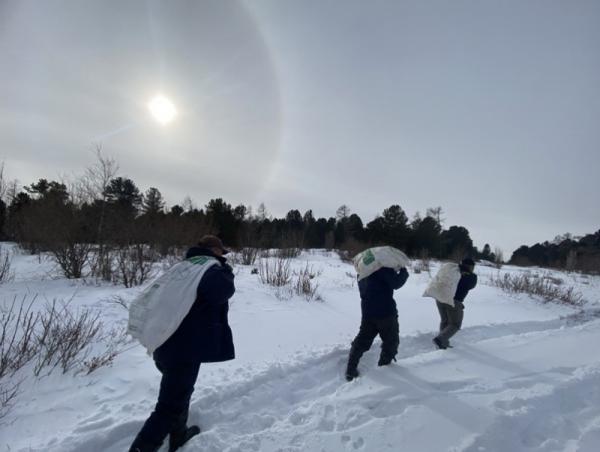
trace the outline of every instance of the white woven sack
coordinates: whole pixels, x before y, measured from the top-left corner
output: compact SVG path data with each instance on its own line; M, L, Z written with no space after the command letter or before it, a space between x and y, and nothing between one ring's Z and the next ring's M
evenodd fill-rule
M454 306L454 296L456 292L457 286L461 276L459 265L454 263L445 263L439 270L428 286L423 294L423 297L431 297L442 303Z
M215 258L207 256L196 256L175 264L145 289L132 302L129 309L128 333L142 344L147 350L150 355L174 333L190 310L197 296L197 288L200 281L207 269L214 265L221 265Z
M355 268L358 274L359 281L367 277L376 271L383 267L391 268L397 271L404 267L410 266L410 259L402 251L390 246L383 246L370 248L358 254L353 260Z

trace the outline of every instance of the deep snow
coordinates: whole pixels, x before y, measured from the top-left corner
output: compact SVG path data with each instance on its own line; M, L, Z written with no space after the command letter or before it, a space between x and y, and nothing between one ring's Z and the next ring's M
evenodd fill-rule
M193 451L402 451L419 452L452 451L600 451L600 356L595 348L600 342L600 278L551 272L567 285L575 284L589 302L581 309L541 303L526 296L510 296L486 284L488 276L498 270L477 266L480 284L467 298L463 330L453 339L454 349L437 351L430 341L439 321L434 301L420 297L430 277L427 273L411 274L405 287L396 292L401 332L399 360L387 368L377 368L378 341L360 362L361 377L347 384L343 377L348 348L360 322L360 304L352 266L340 261L336 254L318 250L304 253L293 262L296 269L308 264L320 272L318 290L324 301L307 302L301 298L278 299L273 289L260 283L249 267L236 265L236 293L231 302L230 318L238 357L233 362L202 365L191 407L191 421L199 423L205 431L182 450ZM112 365L86 376L55 373L40 380L26 379L16 405L0 427L0 451L125 451L155 403L160 376L142 347L131 343ZM50 260L18 254L14 256L15 281L0 286L0 303L6 304L16 296L39 294L39 300L72 299L71 307L85 306L100 310L107 326L123 327L127 320L127 310L110 299L117 295L128 301L140 290L59 279ZM500 271L520 272L525 270L507 266Z

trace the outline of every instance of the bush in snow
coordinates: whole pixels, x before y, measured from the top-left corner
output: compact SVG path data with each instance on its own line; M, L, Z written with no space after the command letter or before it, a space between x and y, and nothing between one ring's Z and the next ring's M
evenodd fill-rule
M422 272L427 272L431 277L431 259L429 258L429 254L427 250L422 250L420 254L420 259L415 261L413 264L413 270L416 274L420 274Z
M278 258L283 259L290 259L299 257L302 251L301 248L295 247L291 247L289 248L281 248L277 250L276 255Z
M412 269L415 274L419 274L423 272L424 270L422 263L422 262L415 260L412 265Z
M46 304L39 310L32 309L37 299L24 297L18 303L16 297L10 305L0 311L0 418L9 409L18 392L20 380L15 381L18 372L20 378L24 378L22 372L26 369L36 377L47 375L57 368L66 373L73 370L88 374L101 367L111 364L114 357L118 355L126 339L125 333L116 331L104 332L99 312L88 309L71 310L68 303L54 301Z
M340 249L337 249L336 252L342 262L348 263L352 264L353 262L352 258L349 251Z
M276 258L275 260L267 259L260 259L258 266L258 272L261 282L275 287L282 287L288 285L291 281L292 275L290 265L290 258Z
M154 263L158 261L158 254L145 245L141 244L136 244L120 247L115 253L116 268L113 274L113 282L123 284L128 288L142 284L151 277Z
M308 301L315 299L322 301L321 297L317 293L318 285L315 281L315 278L320 275L320 272L315 272L307 263L305 267L298 272L294 272L292 288L293 293L304 298Z
M93 354L87 354L86 358L82 360L80 368L87 375L103 367L112 365L114 360L123 350L123 346L130 341L124 329L112 329L111 331L105 332L99 337L97 342L101 343L102 347Z
M314 279L321 274L307 264L304 268L298 271L292 271L290 265L290 259L280 258L275 259L261 259L259 262L257 272L262 283L272 286L278 289L277 294L277 298L287 298L296 295L304 297L308 301L321 299L317 292L318 285Z
M132 245L121 245L117 247L111 247L104 245L91 252L89 260L91 271L91 276L117 284L122 284L129 288L134 286L141 285L152 276L154 265L159 259L159 253L147 245L143 244L134 244ZM173 254L168 254L163 263L166 268L181 260L181 257Z
M528 273L516 274L506 273L502 275L490 276L490 283L508 293L525 293L532 296L536 296L547 302L556 302L576 306L586 303L581 293L575 290L574 286L562 287L562 280L549 275L527 274Z
M99 312L93 312L89 310L82 310L74 314L70 312L66 305L59 306L56 300L45 306L45 309L38 314L37 321L32 327L34 337L33 350L35 354L34 375L39 376L43 371L50 373L53 369L58 367L65 373L82 364L89 352L89 346L100 336L102 324L99 319Z
M54 243L51 247L50 252L53 259L59 266L64 276L69 279L77 279L83 277L83 271L85 267L89 262L90 254L92 250L92 245L70 242L62 242L60 243Z
M227 262L232 266L240 264L243 265L254 265L258 256L264 253L264 250L257 248L245 247L233 253L227 255Z
M504 257L503 252L500 248L496 247L494 253L494 260L493 260L496 267L496 268L501 269L504 263Z
M20 382L6 383L0 380L0 421L7 415L11 407L13 406L18 395L19 394Z
M557 286L558 286L562 285L564 281L560 278L553 276L549 274L545 274L541 276L541 278L542 278ZM532 276L536 278L540 278L539 274L533 274Z
M91 272L91 276L106 281L111 282L113 278L113 258L111 250L107 245L101 244L94 253L92 253L90 260Z
M10 251L6 250L3 247L0 251L0 284L13 280L14 275L11 270L11 259L12 257Z
M254 265L255 262L259 254L259 248L244 247L239 253L240 263L244 265Z
M35 327L39 323L40 317L39 313L35 313L31 310L35 297L27 304L25 297L17 307L16 297L13 301L11 305L6 308L1 309L0 314L0 382L8 375L12 375L33 359L40 346L38 341L36 341Z

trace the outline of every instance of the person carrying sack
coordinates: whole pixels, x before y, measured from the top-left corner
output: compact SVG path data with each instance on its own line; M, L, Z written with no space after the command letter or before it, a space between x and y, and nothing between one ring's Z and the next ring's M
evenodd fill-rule
M157 452L168 435L169 437L169 452L175 451L201 430L197 425L187 426L190 401L201 363L227 361L235 358L235 354L232 333L228 323L228 301L235 292L234 275L224 256L227 252L220 239L215 236L207 235L202 238L198 244L187 251L185 261L175 265L146 289L130 306L129 332L145 346L154 359L156 366L162 375L157 404L130 447L129 452ZM185 299L173 299L169 294L181 296ZM186 289L191 284L192 290Z
M436 305L440 315L440 319L439 334L432 340L439 349L444 349L451 348L450 339L460 330L464 316L464 306L463 302L469 291L476 287L477 283L477 276L474 272L475 262L470 258L464 258L459 265L460 275L453 298L453 305L441 302L436 298Z
M401 251L391 247L380 247L367 250L356 257L354 262L358 273L358 283L361 300L361 321L359 332L352 343L349 355L345 377L348 382L359 376L357 367L362 355L369 350L376 336L380 336L382 340L381 350L378 365L383 366L390 364L397 354L399 343L399 333L398 314L393 292L403 286L407 280L409 275L406 267L410 261Z

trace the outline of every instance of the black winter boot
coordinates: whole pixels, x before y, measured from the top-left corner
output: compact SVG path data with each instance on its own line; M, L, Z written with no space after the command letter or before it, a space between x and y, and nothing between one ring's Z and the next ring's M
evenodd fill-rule
M169 447L168 451L173 452L175 451L185 444L188 440L197 435L202 431L198 426L194 425L193 426L187 427L183 430L179 432L175 433L171 433L169 437Z
M358 377L360 374L357 369L356 367L352 367L348 366L345 376L347 381L349 381L349 382Z
M378 362L378 366L384 366L389 365L392 361L396 361L396 359L395 358L391 358L387 356L381 355Z
M136 439L129 449L129 452L157 452L160 448L160 444L158 445L153 444L145 443L141 441L136 438Z
M449 347L445 345L444 345L441 340L437 337L433 338L433 340L434 344L439 348L437 349L446 349Z

